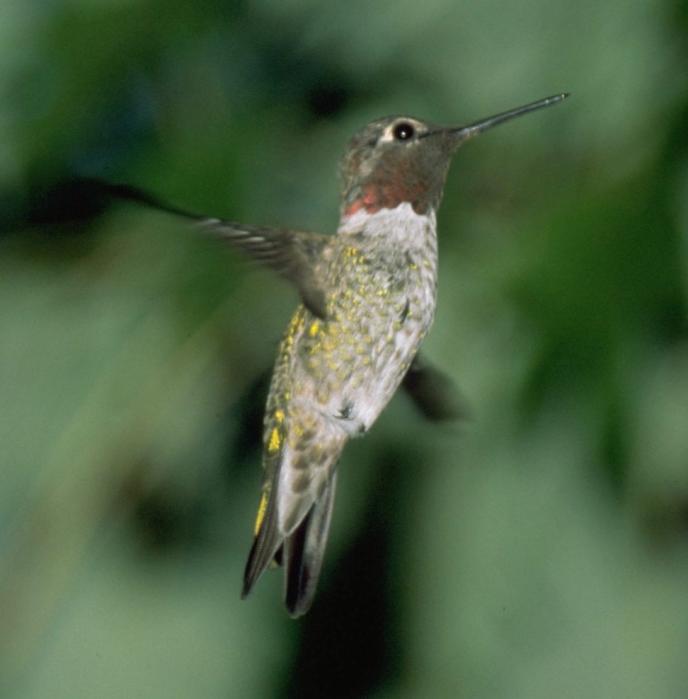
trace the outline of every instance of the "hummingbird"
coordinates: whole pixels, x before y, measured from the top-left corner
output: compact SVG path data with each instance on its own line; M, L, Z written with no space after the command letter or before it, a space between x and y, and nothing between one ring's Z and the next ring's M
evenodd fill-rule
M192 220L205 231L234 245L286 278L298 292L301 300L286 328L277 353L264 415L263 434L263 481L241 593L245 598L266 569L275 564L285 567L284 602L291 617L303 616L311 607L322 565L335 496L338 460L347 442L368 432L401 384L426 416L434 420L454 418L460 413L458 395L445 375L420 356L419 349L432 324L436 309L438 256L436 216L450 163L459 147L481 133L507 121L562 101L569 94L561 93L465 125L441 126L409 116L390 116L370 122L352 137L341 163L341 199L339 227L334 235L245 224L194 214L165 203L142 190L125 185L109 185L110 194L143 203Z

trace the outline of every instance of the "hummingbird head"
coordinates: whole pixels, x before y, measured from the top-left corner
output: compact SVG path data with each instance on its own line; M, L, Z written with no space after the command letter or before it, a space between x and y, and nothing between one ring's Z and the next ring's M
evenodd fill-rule
M520 115L557 103L569 95L563 93L462 126L443 127L408 116L392 116L372 121L352 138L341 164L343 185L342 198L342 215L349 216L362 210L372 214L384 208L394 208L403 203L409 203L417 214L423 215L438 207L451 158L461 144L488 129Z
M400 203L409 202L417 213L424 214L438 205L451 157L460 143L460 139L452 138L447 130L443 133L430 124L409 116L392 116L372 121L352 138L341 166L343 185L343 211L346 216L361 210L372 213L384 208L396 208Z

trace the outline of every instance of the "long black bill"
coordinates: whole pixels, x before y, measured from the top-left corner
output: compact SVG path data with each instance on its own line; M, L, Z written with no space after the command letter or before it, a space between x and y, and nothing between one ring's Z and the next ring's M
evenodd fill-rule
M468 125L460 127L447 129L447 131L455 135L458 141L466 140L475 136L493 127L512 119L542 108L548 107L558 103L568 97L570 93L562 93L545 98L530 103L480 120Z

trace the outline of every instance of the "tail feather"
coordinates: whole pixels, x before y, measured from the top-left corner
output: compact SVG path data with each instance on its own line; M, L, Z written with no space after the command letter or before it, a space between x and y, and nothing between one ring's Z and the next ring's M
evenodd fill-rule
M242 599L248 595L259 578L275 557L280 555L280 550L283 543L283 538L277 525L275 498L270 496L267 501L267 508L264 515L257 525L258 530L254 538L245 568L241 595Z
M313 505L306 516L294 532L285 540L283 554L285 565L285 605L290 615L295 618L303 615L308 611L312 603L320 573L330 524L336 484L336 471L333 471L322 495Z
M302 473L303 466L291 468L289 455L279 451L267 470L272 475L263 493L256 520L254 540L245 567L241 597L247 596L263 573L273 563L285 567L285 603L291 616L296 617L303 615L311 606L320 572L331 518L336 482L336 461L345 440L345 435L336 435L327 463L315 459L308 475L308 488L294 487ZM308 450L300 452L300 459L310 464Z

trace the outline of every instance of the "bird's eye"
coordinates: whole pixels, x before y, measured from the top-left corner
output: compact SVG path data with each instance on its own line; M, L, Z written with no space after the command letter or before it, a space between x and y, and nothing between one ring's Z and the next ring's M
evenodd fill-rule
M393 131L393 135L395 140L404 141L411 139L415 134L415 129L413 125L407 122L400 122L394 127Z

